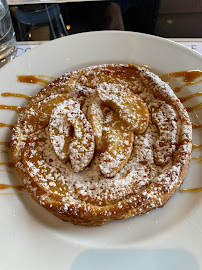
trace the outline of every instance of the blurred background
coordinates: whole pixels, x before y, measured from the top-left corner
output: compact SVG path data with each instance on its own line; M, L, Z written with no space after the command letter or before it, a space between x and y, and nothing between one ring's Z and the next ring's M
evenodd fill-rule
M17 41L30 41L49 40L81 32L105 30L122 30L146 33L168 38L202 38L202 0L129 0L74 2L54 1L49 1L52 3L44 4L45 1L39 1L42 3L30 4L28 0L26 4L22 4L18 5L12 4L12 0L10 0L9 5L11 13ZM27 1L23 0L22 3Z

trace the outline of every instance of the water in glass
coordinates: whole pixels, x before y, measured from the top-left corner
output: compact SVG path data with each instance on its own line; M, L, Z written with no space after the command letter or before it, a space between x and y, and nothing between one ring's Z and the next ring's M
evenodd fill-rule
M8 62L16 56L16 44L15 33L13 27L11 18L8 6L6 0L0 0L0 67L7 63Z

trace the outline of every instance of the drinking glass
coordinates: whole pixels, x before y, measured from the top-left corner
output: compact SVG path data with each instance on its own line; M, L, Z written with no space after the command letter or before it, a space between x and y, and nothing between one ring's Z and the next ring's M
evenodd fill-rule
M16 43L15 33L13 27L9 9L6 0L0 0L0 67L1 67L8 62L13 59L16 55L17 50Z

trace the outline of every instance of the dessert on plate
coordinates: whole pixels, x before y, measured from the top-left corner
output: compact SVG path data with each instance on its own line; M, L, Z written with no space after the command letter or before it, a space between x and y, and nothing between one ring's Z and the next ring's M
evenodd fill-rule
M192 128L188 114L170 87L157 76L146 69L135 65L108 64L85 68L74 72L68 72L45 87L28 103L19 116L12 133L12 149L15 166L32 198L55 216L72 223L88 226L96 226L101 225L111 220L120 220L136 215L140 215L165 205L184 180L191 154L192 140Z

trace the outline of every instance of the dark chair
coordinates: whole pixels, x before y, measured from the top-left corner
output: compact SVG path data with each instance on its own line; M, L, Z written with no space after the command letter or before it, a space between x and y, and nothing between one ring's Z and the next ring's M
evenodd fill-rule
M26 39L30 36L33 29L39 29L44 26L47 25L49 26L51 34L50 39L53 39L68 35L68 32L65 26L61 12L60 7L58 4L53 4L49 5L45 4L46 5L35 5L17 6L15 7L17 20L20 33L21 40L25 40Z

